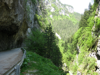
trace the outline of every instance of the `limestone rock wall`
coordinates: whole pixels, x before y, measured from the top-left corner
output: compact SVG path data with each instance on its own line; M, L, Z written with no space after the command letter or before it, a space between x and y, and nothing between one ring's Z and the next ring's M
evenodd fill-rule
M26 35L30 29L34 27L39 28L38 23L36 26L34 20L34 16L36 13L37 10L38 14L42 13L41 12L40 8L39 7L38 8L39 4L38 0L36 0L37 2L35 4L31 1L33 0L0 0L0 51L2 51L13 48L17 47L21 47L23 41L26 36Z

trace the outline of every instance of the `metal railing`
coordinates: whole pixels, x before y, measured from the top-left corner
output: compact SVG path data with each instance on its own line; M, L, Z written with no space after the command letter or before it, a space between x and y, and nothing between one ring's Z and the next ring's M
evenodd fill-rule
M24 53L21 60L15 65L14 66L14 67L9 70L9 71L4 74L5 75L20 75L20 68L24 60L25 57L26 59L26 50L23 48L20 49L23 50Z

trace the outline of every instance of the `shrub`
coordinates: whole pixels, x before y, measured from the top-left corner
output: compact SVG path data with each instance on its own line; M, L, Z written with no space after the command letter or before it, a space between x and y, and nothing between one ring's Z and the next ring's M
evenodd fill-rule
M36 2L36 0L31 0L34 5Z
M35 52L41 55L43 55L45 51L45 47L44 49L45 43L46 41L44 37L44 33L42 33L38 30L34 30L34 32L32 29L32 32L30 36L26 39L26 45L28 50Z

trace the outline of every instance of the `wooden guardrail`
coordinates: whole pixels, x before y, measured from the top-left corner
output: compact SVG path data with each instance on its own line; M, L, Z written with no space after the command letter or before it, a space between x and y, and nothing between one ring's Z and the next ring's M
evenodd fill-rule
M26 50L23 48L20 49L23 50L24 53L21 60L15 65L12 67L14 68L12 68L7 72L3 75L20 75L20 68L24 60L25 57L26 59Z

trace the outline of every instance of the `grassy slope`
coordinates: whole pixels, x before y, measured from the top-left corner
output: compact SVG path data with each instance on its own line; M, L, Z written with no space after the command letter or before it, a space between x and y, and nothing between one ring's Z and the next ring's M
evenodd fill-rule
M26 59L25 59L23 64L21 68L21 75L24 75L28 73L31 74L44 75L66 75L62 73L64 72L61 70L62 69L57 67L51 62L52 61L39 55L35 53L28 51L27 51L26 55ZM37 69L37 72L32 72L35 71L36 71Z

